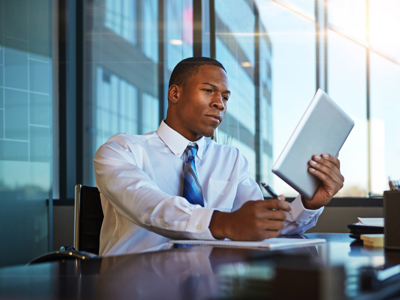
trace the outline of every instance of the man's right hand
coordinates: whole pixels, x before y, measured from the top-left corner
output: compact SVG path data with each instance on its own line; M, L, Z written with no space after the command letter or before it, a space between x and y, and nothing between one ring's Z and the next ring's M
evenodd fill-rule
M214 211L209 227L210 230L213 236L217 239L227 238L232 240L251 241L258 241L270 238L277 237L279 234L279 230L283 229L284 225L284 221L286 218L285 211L290 211L291 209L290 205L285 201L285 197L281 195L281 200L274 199L268 200L248 201L239 209L230 213Z

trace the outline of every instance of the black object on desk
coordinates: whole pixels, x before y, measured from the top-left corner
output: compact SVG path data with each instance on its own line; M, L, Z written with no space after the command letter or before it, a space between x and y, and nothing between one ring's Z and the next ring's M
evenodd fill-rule
M384 191L384 204L385 226L384 230L385 234L385 248L391 250L400 250L400 191Z
M350 230L350 237L355 239L360 240L360 236L363 234L383 234L384 232L384 227L382 226L377 226L361 225L358 223L352 223L354 224L349 224L348 227Z

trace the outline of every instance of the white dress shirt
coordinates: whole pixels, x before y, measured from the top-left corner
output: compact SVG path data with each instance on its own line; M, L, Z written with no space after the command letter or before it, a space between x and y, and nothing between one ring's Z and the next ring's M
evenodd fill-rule
M235 147L217 144L213 141L202 138L197 141L198 151L195 160L196 170L202 187L204 199L204 207L192 204L182 197L183 185L183 165L186 158L185 150L190 141L172 129L163 121L157 131L142 135L116 134L97 150L94 160L96 183L100 193L104 217L100 237L100 256L115 255L164 249L168 244L169 239L214 239L208 227L214 210L229 212L240 208L246 201L263 199L262 193L256 182L251 178L247 160ZM315 210L307 210L303 206L299 195L291 204L293 214L288 214L282 234L299 234L314 226L323 209Z

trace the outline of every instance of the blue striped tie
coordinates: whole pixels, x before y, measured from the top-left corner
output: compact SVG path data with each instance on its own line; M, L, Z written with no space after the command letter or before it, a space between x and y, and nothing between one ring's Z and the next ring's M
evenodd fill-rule
M188 153L188 157L184 164L184 176L183 197L193 204L198 204L204 207L204 201L203 197L202 190L197 174L195 164L195 158L198 148L197 144L192 145L188 145L186 149Z

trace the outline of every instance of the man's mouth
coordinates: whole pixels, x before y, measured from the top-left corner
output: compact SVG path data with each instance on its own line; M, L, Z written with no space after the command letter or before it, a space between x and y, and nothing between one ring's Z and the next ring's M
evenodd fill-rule
M222 117L221 117L218 115L205 115L208 117L213 120L219 124L222 122Z

